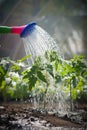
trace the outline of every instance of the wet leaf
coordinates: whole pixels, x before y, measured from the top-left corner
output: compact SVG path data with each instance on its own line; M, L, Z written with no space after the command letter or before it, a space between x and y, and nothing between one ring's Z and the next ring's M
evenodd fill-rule
M37 71L37 75L40 80L46 83L47 83L47 81L45 77L41 71Z
M31 54L27 55L24 57L23 57L19 60L17 61L19 62L23 62L31 57L30 55Z
M46 64L46 69L45 67L46 71L48 71L51 76L54 77L53 70L53 66L50 64Z
M29 90L30 90L35 86L37 79L35 76L31 76L29 79Z

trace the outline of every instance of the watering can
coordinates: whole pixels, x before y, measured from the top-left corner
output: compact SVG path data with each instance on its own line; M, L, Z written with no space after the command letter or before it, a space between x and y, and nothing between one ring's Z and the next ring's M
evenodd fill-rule
M13 27L5 26L0 26L0 33L5 34L9 33L21 35L19 36L22 38L26 37L34 31L36 24L37 26L36 22L32 22L26 25L20 26L11 26Z

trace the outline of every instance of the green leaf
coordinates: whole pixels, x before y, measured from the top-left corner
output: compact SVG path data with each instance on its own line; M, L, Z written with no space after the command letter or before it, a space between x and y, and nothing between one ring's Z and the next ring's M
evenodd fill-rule
M77 85L77 81L75 76L73 76L72 78L72 82L74 89Z
M32 76L32 75L37 73L38 67L35 65L34 65L28 70L24 70L26 71L22 72L23 76L23 78L28 78Z
M37 79L35 76L31 76L29 80L29 90L33 90L31 89L35 86Z
M57 58L58 60L58 56L56 52L55 51L51 51L50 58L51 63L52 62L56 60Z
M13 69L11 70L18 71L20 70L20 66L16 65L13 65L11 68Z
M37 71L37 75L40 80L46 83L47 83L47 81L45 77L41 71Z
M34 65L33 65L31 69L31 71L34 75L37 71L38 69L38 66Z
M4 76L5 73L3 68L2 67L1 65L0 68L0 74L2 75L3 74Z
M18 61L18 62L22 62L30 58L31 56L29 54L27 55L24 57L23 57L19 60Z
M55 82L58 83L62 81L62 77L60 75L56 74L55 78Z
M56 60L57 58L58 60L58 56L56 52L54 51L46 51L45 53L45 57L48 61L52 62Z
M53 70L53 66L50 64L46 64L46 69L45 67L46 71L48 71L51 76L54 77Z
M55 62L55 69L57 72L59 65L59 61L57 59Z

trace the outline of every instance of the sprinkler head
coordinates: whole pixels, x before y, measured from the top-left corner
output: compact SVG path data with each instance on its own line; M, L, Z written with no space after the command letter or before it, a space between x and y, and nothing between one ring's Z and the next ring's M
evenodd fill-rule
M20 37L23 38L27 37L29 35L35 30L35 26L38 25L34 22L31 22L33 23L29 23L28 26L27 24L20 34Z

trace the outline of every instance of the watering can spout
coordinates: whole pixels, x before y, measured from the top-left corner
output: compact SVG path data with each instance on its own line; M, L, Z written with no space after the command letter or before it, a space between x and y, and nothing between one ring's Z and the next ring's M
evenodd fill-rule
M31 32L32 34L32 32L35 28L36 23L34 22L30 23L28 25L18 26L14 26L10 27L6 26L0 26L0 33L4 34L7 33L19 34L21 36L19 37L23 37L21 38L28 36Z

